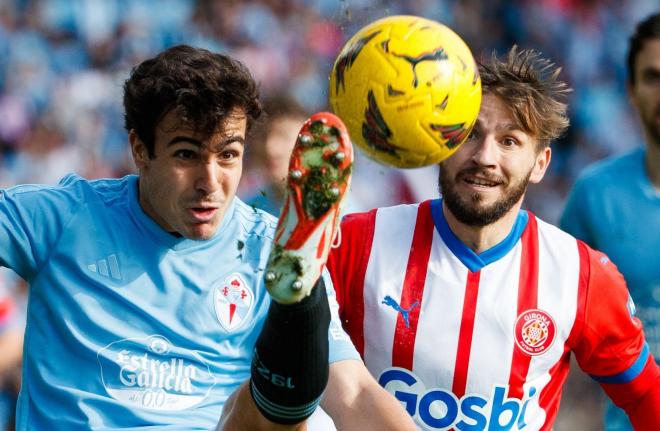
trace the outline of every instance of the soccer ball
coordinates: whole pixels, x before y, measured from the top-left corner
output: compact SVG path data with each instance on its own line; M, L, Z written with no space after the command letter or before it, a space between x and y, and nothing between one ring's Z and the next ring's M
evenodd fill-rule
M438 163L452 154L470 133L479 112L481 100L481 83L476 65L470 50L463 40L448 27L434 21L414 16L391 16L376 21L362 28L343 47L334 64L330 78L329 98L331 109L345 122L352 141L373 158L382 163L403 168L414 168Z

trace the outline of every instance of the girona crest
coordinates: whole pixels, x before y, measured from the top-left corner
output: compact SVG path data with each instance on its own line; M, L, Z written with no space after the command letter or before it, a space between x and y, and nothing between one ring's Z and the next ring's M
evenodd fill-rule
M540 355L547 351L552 345L554 341L556 333L556 326L553 318L547 312L537 309L532 309L524 312L519 315L516 321L514 335L517 346L526 353L532 356Z
M216 315L223 328L229 332L234 331L242 325L253 308L254 302L254 296L252 291L238 273L233 273L225 279L223 283L215 287L214 296L214 303Z

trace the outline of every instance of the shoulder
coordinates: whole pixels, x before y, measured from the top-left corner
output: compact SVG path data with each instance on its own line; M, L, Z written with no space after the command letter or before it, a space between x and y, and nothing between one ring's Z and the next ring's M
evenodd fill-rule
M578 245L582 249L583 259L588 267L589 275L589 285L615 285L626 286L625 279L616 266L605 253L592 248L582 241L578 241ZM627 296L627 288L626 293Z
M265 211L247 204L237 197L234 198L235 206L234 219L241 227L244 232L250 234L255 234L272 240L274 238L274 234L277 223L277 218Z
M640 199L641 194L631 193L631 189L638 189L644 170L644 149L640 148L619 156L611 157L595 163L589 166L579 175L568 196L561 218L561 226L592 244L600 241L601 237L609 231L610 223L620 222L619 214L624 206L622 202L631 203Z
M342 253L354 253L358 250L370 250L373 243L377 237L379 243L391 243L396 237L395 232L408 232L412 230L417 222L417 216L420 206L425 204L415 204L376 208L366 212L348 214L343 217L340 230L340 241Z
M542 220L534 216L537 224L539 237L545 240L553 242L553 250L561 255L566 252L558 245L563 244L564 248L569 247L574 250L577 246L583 268L591 272L591 268L597 268L598 270L611 271L618 273L616 267L604 253L593 248L583 241L577 238L573 235L556 226Z
M534 221L537 226L538 244L538 253L539 259L542 259L544 267L551 268L551 276L568 277L564 280L574 280L565 284L566 288L571 290L579 285L573 283L579 281L582 274L588 274L588 262L584 259L588 256L585 253L584 244L573 235L556 226L546 222L530 214L530 221ZM531 223L528 223L527 229L529 229Z
M87 180L75 174L66 175L57 185L20 185L4 190L3 193L6 197L18 200L27 203L42 203L45 201L49 201L55 204L59 203L64 204L75 204L88 203L94 200L109 200L116 199L117 196L125 194L131 180L129 176L121 179L115 179Z
M644 151L642 148L638 148L622 155L612 156L589 165L578 177L576 181L576 186L581 185L587 185L619 183L622 179L626 178L626 173L631 171L636 172L643 168L643 157Z
M572 242L574 246L578 240L575 236L568 232L557 226L547 222L539 218L528 211L530 218L533 217L536 222L539 235L548 238L563 242Z
M373 225L377 219L381 222L385 221L389 224L406 221L412 219L414 220L422 204L406 204L387 207L382 207L373 209L367 212L355 213L345 215L342 221L342 226L349 226L353 228L359 228Z
M57 185L20 185L4 190L0 190L0 201L3 205L4 210L13 212L16 216L42 222L44 217L50 219L63 221L83 209L91 209L96 206L91 204L101 202L107 204L111 204L119 198L126 196L130 180L126 178L89 181L75 174L64 177Z
M346 229L350 230L359 229L367 226L373 223L376 215L377 209L373 209L367 212L350 213L343 216L341 223L342 229Z

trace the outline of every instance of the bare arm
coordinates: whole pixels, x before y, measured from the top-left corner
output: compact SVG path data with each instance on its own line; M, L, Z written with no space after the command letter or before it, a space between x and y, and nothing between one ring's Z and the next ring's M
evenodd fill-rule
M277 424L270 421L263 416L256 406L250 393L248 380L237 389L230 397L225 404L220 421L216 431L241 431L245 430L258 431L306 431L306 422L292 425L287 425Z
M11 328L1 334L0 335L0 352L3 352L0 356L0 379L1 376L19 366L22 358L23 342L23 328L15 327L16 328Z
M345 360L331 364L329 381L321 405L332 418L338 430L343 431L361 431L365 430L394 431L416 431L417 427L399 402L375 381L362 362L355 360Z

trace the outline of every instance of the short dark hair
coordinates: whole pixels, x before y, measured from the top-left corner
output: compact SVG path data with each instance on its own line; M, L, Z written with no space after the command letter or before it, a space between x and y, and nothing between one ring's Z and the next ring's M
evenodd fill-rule
M262 109L258 88L248 69L239 61L228 56L185 45L178 45L170 48L136 66L124 84L125 127L127 131L134 130L138 137L145 145L150 157L154 156L155 127L170 112L174 110L182 120L204 136L210 136L217 130L221 122L237 108L243 110L247 117L248 128L261 115Z
M635 64L637 56L644 47L644 45L649 39L660 38L660 12L651 15L637 25L635 32L630 38L629 49L627 58L628 80L629 84L633 87L636 83L635 78Z
M506 58L499 59L494 52L489 61L483 61L478 64L483 92L495 95L503 99L511 109L517 122L522 129L538 138L539 149L549 146L551 141L559 137L569 127L569 120L567 114L567 105L564 100L567 95L571 90L566 83L558 78L562 69L534 50L520 50L514 45L509 51Z
M287 117L301 118L305 119L310 115L294 98L287 93L277 93L264 98L263 104L265 115L265 124L263 128L266 135L269 133L276 121L276 120Z

